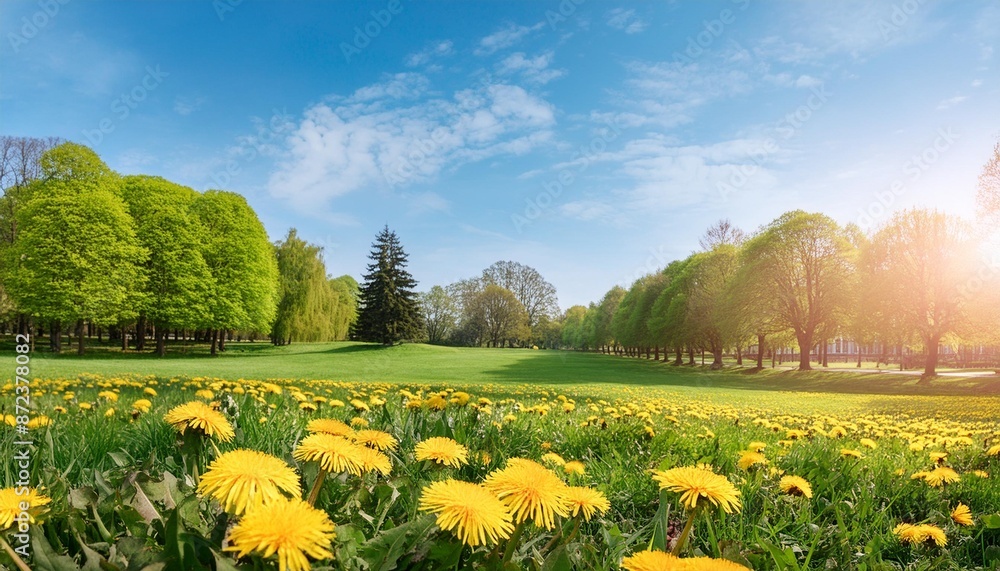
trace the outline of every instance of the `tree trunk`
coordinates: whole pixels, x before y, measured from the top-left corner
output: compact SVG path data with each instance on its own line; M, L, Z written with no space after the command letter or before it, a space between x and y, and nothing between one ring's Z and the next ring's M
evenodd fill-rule
M677 366L683 365L683 352L682 347L678 346L675 348L676 352L676 358L673 364Z
M58 321L54 321L50 323L49 334L50 352L57 353L59 352L59 347L58 343L59 337L59 328Z
M79 319L76 325L77 347L77 355L85 355L84 319Z
M225 352L225 345L226 339L228 332L227 330L220 330L218 337L219 352Z
M711 369L716 370L723 368L723 350L721 346L712 348L713 361L711 365ZM704 352L703 354L703 363L704 361Z
M804 371L812 370L810 358L810 354L812 347L812 333L802 333L797 335L797 339L800 351L799 370Z
M857 347L858 353L857 364L857 368L861 368L862 366L862 356L861 345L858 344Z
M695 350L693 347L689 347L691 348L688 348L688 365L693 366L696 364L695 359Z
M927 355L925 363L925 368L922 377L927 380L936 375L936 368L939 356L939 348L940 336L933 336L925 342L926 351Z
M217 355L217 351L218 329L211 329L210 348L210 353L213 357Z
M128 351L128 330L127 326L123 324L120 329L121 344L121 348L123 352Z
M758 333L757 338L758 343L757 364L757 369L763 369L764 353L764 346L765 336ZM772 368L773 366L773 354L772 352Z
M739 346L736 347L736 351L737 365L742 367L743 363L742 348Z
M828 358L829 340L824 339L822 347L822 367L828 367Z
M165 356L165 340L166 332L163 327L154 327L156 347L156 354L161 357Z
M657 344L654 348L654 359L655 361L659 361L660 357L660 349L658 345Z
M144 313L140 313L137 320L136 327L136 333L135 340L136 350L140 352L145 349L146 325L146 317Z

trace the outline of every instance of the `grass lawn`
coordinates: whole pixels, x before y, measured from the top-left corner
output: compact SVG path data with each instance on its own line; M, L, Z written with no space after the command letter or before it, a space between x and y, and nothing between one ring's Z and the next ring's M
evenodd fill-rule
M32 375L47 378L64 378L86 373L105 375L146 374L159 376L212 377L227 379L320 379L354 381L452 384L613 385L703 390L709 388L740 390L796 391L886 395L936 395L981 396L1000 395L1000 377L993 375L946 376L922 384L916 376L850 369L800 372L785 368L757 370L732 366L720 372L700 366L673 366L656 361L568 351L462 348L410 344L391 347L349 342L273 346L267 343L230 343L226 352L214 358L199 350L184 354L171 353L163 359L150 354L123 353L96 348L82 358L67 350L59 356L37 351L32 356Z

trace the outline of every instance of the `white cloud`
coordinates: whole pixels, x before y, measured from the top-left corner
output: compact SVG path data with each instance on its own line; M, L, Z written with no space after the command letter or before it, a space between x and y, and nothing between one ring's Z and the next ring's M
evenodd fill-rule
M443 170L501 155L520 155L551 142L556 112L551 104L518 86L490 83L456 92L451 97L427 96L427 80L415 74L399 74L359 90L349 97L336 97L306 109L302 119L287 138L284 156L269 182L270 193L305 211L324 210L332 198L364 189L402 188L414 183L432 180ZM425 194L413 199L422 210L447 208L441 196Z
M438 58L447 56L453 54L453 42L446 40L437 42L423 50L409 55L404 60L405 65L409 67L415 67L425 65Z
M937 105L936 110L945 110L955 106L963 102L967 99L967 96L954 96L943 100Z
M773 187L777 177L768 164L779 160L786 152L768 145L765 139L735 139L707 145L678 145L673 139L658 135L651 136L630 141L620 150L607 152L552 167L580 170L582 160L588 161L588 168L594 168L594 162L610 165L612 178L621 182L610 197L590 198L565 204L560 210L563 215L581 220L598 220L611 223L627 222L630 215L638 213L660 212L694 204L726 201L730 192L749 193Z
M982 86L983 82L981 79L976 79L971 82L971 86L975 88L978 87Z
M479 47L474 51L475 55L481 56L490 55L502 49L515 45L531 32L540 31L545 25L544 21L529 27L512 23L508 23L505 27L481 39L479 43Z
M564 70L548 69L554 57L554 53L550 51L529 59L523 52L517 52L507 57L497 65L497 72L502 75L509 75L520 74L527 82L538 84L545 84L564 75Z
M627 34L634 34L643 31L648 25L636 15L636 11L633 9L616 8L608 12L606 21L608 25L616 29L623 31Z

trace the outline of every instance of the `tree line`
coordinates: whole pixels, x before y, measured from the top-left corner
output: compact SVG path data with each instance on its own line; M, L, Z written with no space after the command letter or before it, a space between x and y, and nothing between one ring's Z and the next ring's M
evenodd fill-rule
M0 261L0 331L47 333L51 351L61 351L64 332L76 336L78 354L85 352L84 336L110 337L127 349L130 337L138 350L145 350L147 337L154 339L156 352L163 356L168 338L210 343L212 354L224 350L228 339L255 338L271 333L273 343L345 339L355 317L357 284L350 276L328 279L319 248L301 241L293 228L285 239L273 245L255 212L241 195L219 189L200 192L158 177L141 175L123 176L111 170L89 147L58 140L0 136Z

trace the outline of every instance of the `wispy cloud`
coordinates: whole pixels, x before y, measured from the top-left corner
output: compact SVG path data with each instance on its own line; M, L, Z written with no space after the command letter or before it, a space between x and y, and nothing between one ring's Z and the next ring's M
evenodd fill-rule
M546 25L543 21L531 26L518 25L513 23L509 23L499 30L481 39L478 46L473 53L479 56L483 56L490 55L498 51L512 46L518 43L525 37L531 33L540 30Z
M517 52L507 57L497 65L497 73L503 75L519 75L527 82L538 84L544 84L563 76L566 72L556 69L548 69L554 57L554 52L549 51L533 58L528 57L522 52Z
M363 189L403 187L433 179L443 170L501 155L521 155L552 141L556 110L550 103L519 86L492 82L455 92L449 97L428 95L426 78L417 74L398 74L358 90L349 97L331 97L329 101L309 107L288 139L284 157L270 178L269 187L272 195L286 199L303 211L325 210L332 198ZM414 200L422 210L439 210L447 207L443 199L426 193Z
M608 12L606 18L607 24L613 28L623 31L627 34L635 34L641 32L647 27L647 23L637 16L634 9L617 8Z
M404 60L405 65L409 67L416 67L426 65L436 59L450 55L454 52L454 44L449 40L445 40L434 43L423 50L409 55Z
M174 112L181 116L185 116L189 115L201 107L206 101L206 99L202 97L195 97L191 98L185 97L176 97L173 108Z
M959 104L967 100L967 96L958 95L942 100L936 107L937 110L946 110Z

